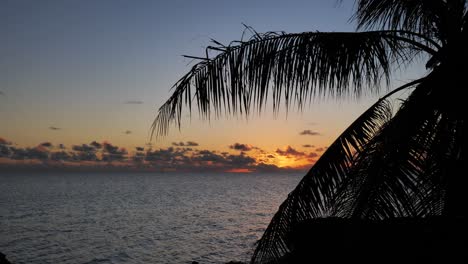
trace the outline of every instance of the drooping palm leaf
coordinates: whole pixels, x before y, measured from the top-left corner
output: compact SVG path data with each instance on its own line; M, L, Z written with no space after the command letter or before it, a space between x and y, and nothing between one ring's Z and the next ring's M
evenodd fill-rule
M282 204L259 242L252 259L252 263L267 263L271 261L276 261L290 251L288 237L292 227L297 223L309 219L330 216L335 214L336 194L343 182L347 181L347 177L357 156L372 139L383 125L388 122L392 115L390 106L386 96L374 104L346 129L331 145ZM394 90L395 92L416 85L425 79L419 79Z
M334 97L354 95L358 96L364 93L375 93L381 90L383 81L389 81L393 63L409 62L418 50L412 43L416 37L394 31L375 31L368 32L333 33L309 32L297 34L288 34L271 32L264 34L257 34L247 41L234 43L228 46L209 47L208 50L222 51L213 58L204 58L175 84L173 94L165 104L161 106L153 125L153 131L159 136L167 133L169 125L175 121L179 126L184 104L191 108L192 98L195 97L199 112L202 117L209 119L213 110L217 116L223 112L230 114L249 114L254 104L257 111L261 111L271 93L274 111L278 110L283 99L287 109L294 104L300 108L313 97L328 96Z
M463 10L464 0L452 0L448 1L442 0L357 0L357 12L354 17L358 23L358 28L378 28L400 30L405 30L422 34L428 37L438 33L438 31L442 29L448 6L461 4L462 8L457 10Z
M426 189L434 184L428 184L428 179L422 176L427 173L427 169L433 169L427 162L430 156L441 118L441 113L434 108L430 102L432 97L430 87L432 80L431 76L425 79L403 105L393 119L384 126L381 130L363 150L356 159L347 177L348 181L341 186L342 191L338 195L335 215L348 218L353 217L378 220L397 217L420 217L440 213L440 207L433 205L426 204L425 211L418 203L422 202L427 194ZM433 211L436 207L439 211Z

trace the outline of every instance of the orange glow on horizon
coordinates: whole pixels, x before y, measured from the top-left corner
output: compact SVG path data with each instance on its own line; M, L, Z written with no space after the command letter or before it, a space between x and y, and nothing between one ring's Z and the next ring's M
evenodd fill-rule
M246 168L234 168L236 169L231 169L226 171L226 172L231 173L251 173L252 171Z

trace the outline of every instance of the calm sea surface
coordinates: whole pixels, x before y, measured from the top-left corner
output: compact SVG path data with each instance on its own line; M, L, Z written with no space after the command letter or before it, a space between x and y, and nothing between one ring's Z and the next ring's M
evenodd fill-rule
M189 263L194 260L203 263L224 263L232 260L247 261L253 249L254 243L258 240L280 204L297 184L303 175L231 174L91 174L87 173L51 174L10 174L0 173L0 252L6 254L8 259L15 263Z

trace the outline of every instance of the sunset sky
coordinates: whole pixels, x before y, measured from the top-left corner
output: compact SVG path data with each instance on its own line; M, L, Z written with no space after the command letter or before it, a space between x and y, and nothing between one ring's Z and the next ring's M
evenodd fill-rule
M241 38L245 23L260 32L271 31L301 32L306 31L353 31L355 25L349 20L353 7L353 1L344 1L338 6L335 1L240 0L236 1L210 0L131 1L127 0L40 0L5 0L0 3L0 124L0 165L14 168L32 164L49 167L105 166L169 170L212 169L216 171L265 171L308 168L341 131L377 99L379 95L353 100L331 101L316 101L301 113L292 111L287 115L283 111L275 118L270 110L259 116L254 114L247 120L241 117L227 117L202 123L195 114L191 119L185 118L180 132L174 127L166 138L150 140L150 127L158 109L170 95L170 87L193 65L193 61L182 57L183 54L202 56L211 38L223 43ZM407 69L394 79L393 85L397 86L424 73L422 69Z

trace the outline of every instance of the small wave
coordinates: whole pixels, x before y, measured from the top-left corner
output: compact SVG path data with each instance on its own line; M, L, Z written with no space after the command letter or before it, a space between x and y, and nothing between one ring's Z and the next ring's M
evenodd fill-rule
M94 258L94 259L88 262L85 262L85 264L90 264L103 263L110 262L110 259L106 258Z

